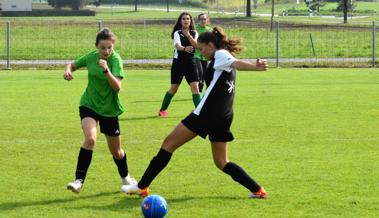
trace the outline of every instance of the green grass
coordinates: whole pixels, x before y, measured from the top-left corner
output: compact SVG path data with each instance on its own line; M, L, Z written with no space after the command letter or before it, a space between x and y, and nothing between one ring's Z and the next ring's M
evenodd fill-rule
M378 123L379 109L379 69L280 69L262 73L238 72L237 91L235 102L235 117L232 127L236 140L230 143L229 152L230 159L238 163L268 190L270 198L266 200L246 199L247 191L218 170L213 165L208 141L197 138L187 144L176 152L167 168L157 178L151 186L151 191L165 197L169 205L169 217L331 217L377 217L379 201L377 196L379 175L379 127ZM0 71L0 163L1 167L0 176L0 218L43 217L61 218L66 217L140 217L140 199L120 193L120 181L112 159L107 150L104 137L99 134L93 159L83 193L77 196L65 190L66 183L73 179L77 156L82 138L77 106L80 96L86 85L86 72L76 72L73 82L67 82L62 79L62 71L27 71ZM193 109L188 85L184 84L170 106L170 116L166 119L158 119L156 115L164 93L168 87L169 71L146 70L142 71L128 71L120 96L127 110L120 118L123 146L127 149L130 171L136 178L140 178L150 160L157 152L161 142L177 123Z

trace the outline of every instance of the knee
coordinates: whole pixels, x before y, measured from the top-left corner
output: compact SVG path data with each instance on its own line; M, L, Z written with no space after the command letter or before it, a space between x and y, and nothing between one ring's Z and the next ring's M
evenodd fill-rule
M175 151L175 147L173 143L172 142L169 137L166 137L163 142L161 147L165 150L171 153L173 153Z
M218 169L222 170L221 171L223 170L225 166L229 161L225 159L214 159L214 163Z
M194 93L199 93L199 87L197 81L196 83L192 83L190 87L191 87L191 92Z
M169 92L173 95L175 95L178 90L178 87L174 86L176 87L171 87Z
M124 157L125 154L123 150L121 149L118 150L114 151L113 150L112 154L115 159L120 160Z
M86 138L83 144L83 147L87 149L88 150L92 150L94 147L96 142L96 138L94 137L89 137L87 138Z

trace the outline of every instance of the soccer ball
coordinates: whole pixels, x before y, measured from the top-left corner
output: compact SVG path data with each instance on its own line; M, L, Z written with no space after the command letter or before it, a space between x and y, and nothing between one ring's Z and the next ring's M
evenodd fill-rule
M145 218L162 218L166 215L168 207L166 200L162 197L158 195L150 195L144 199L141 205L142 212Z

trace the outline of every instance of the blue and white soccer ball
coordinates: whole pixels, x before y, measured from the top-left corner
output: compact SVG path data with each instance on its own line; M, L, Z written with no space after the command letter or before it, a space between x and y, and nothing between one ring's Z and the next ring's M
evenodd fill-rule
M145 218L164 218L165 214L166 215L168 208L168 206L166 200L162 197L158 195L150 195L143 200L142 205L141 203L142 212Z

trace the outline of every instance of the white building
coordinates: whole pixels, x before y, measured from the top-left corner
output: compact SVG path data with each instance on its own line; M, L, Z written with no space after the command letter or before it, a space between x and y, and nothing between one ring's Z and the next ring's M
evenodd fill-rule
M0 11L32 11L32 0L0 0Z

